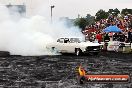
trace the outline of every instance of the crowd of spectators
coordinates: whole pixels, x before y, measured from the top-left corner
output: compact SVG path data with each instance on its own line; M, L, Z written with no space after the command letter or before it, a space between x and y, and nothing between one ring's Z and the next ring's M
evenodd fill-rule
M98 42L110 41L111 37L113 40L113 41L128 42L132 42L132 15L130 14L124 15L126 16L122 16L119 14L116 16L111 15L106 19L101 19L100 21L94 22L96 23L89 26L86 26L86 29L82 32L85 34L86 38L86 40L88 40L93 41L98 40ZM112 33L114 32L110 33L106 33L102 31L102 30L106 28L107 27L112 26L115 25L123 31L119 33Z

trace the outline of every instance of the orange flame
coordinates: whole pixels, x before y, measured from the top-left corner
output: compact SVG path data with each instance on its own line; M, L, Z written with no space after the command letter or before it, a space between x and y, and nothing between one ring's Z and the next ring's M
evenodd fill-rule
M85 70L81 67L83 66L79 66L79 69L78 69L80 76L85 76L86 74Z

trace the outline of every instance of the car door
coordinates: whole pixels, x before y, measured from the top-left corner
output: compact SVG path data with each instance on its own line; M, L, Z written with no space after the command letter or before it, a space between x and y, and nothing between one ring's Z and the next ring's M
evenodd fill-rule
M70 47L69 45L70 51L71 53L75 53L75 49L78 43L75 41L75 38L70 38Z
M64 38L63 48L63 52L68 53L70 53L70 47L69 49L70 43L69 38Z
M69 53L74 53L75 52L75 48L76 44L74 41L71 41L71 38L65 38L64 47L66 52Z
M57 43L55 47L57 48L58 52L60 52L64 51L63 46L64 48L64 38L61 38L57 40Z

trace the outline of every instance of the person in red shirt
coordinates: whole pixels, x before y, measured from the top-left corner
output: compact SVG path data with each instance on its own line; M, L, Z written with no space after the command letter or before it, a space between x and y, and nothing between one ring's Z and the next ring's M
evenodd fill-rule
M99 43L102 42L102 36L101 32L98 32L96 35L96 39L97 39Z

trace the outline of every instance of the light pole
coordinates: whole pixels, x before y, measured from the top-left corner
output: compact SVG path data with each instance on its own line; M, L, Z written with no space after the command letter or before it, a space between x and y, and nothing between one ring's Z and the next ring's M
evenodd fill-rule
M56 6L52 5L51 8L51 24L52 22L52 18L53 14L52 13L52 9Z

